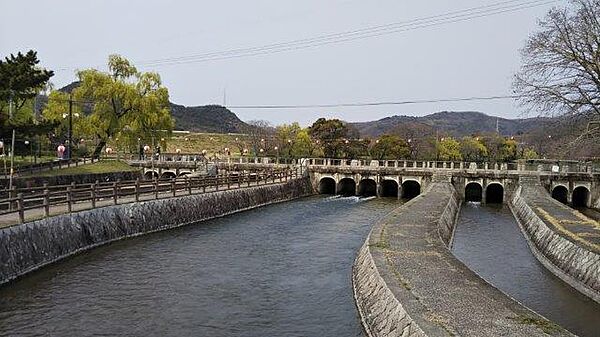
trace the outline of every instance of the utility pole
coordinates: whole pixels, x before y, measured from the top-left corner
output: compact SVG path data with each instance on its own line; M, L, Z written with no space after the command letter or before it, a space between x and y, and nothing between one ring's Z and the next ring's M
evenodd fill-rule
M73 113L72 111L73 105L72 94L70 94L69 97L69 125L68 136L67 159L71 160L72 156L72 132L73 134L72 125L72 117Z
M226 107L227 105L227 96L226 87L224 88L223 99L223 107Z
M15 141L16 133L13 125L12 134L12 136L10 154L10 164L9 185L9 189L12 189L13 184L14 162L14 153ZM10 93L9 108L9 119L10 121L13 117L13 98L14 92L12 89Z
M499 133L499 118L497 118L496 123L496 133L500 134Z

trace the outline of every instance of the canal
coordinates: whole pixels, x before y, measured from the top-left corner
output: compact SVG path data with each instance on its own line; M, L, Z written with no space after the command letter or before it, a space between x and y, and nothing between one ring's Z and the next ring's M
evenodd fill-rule
M474 203L465 203L462 208L459 220L456 228L452 250L459 259L488 282L533 310L580 336L598 336L600 329L600 306L563 282L543 267L532 254L510 210L504 205L494 205L484 206Z
M44 269L0 289L0 336L24 336L39 335L62 336L120 335L157 336L363 336L351 289L351 267L356 254L374 222L399 204L395 199L375 199L311 197L295 201L265 207L190 226L122 241L90 251Z

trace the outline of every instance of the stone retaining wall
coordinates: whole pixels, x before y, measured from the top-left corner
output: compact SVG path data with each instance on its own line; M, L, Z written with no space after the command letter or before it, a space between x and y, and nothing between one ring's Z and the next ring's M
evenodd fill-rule
M197 195L112 206L70 214L53 217L0 230L0 284L6 283L29 272L82 251L114 241L147 233L165 230L261 206L293 199L312 194L312 188L308 178L302 178L279 184L230 190Z
M523 187L519 187L510 201L510 207L520 226L534 255L547 269L585 295L600 303L600 254L583 248L560 235L550 228L531 208L521 194Z
M477 336L516 336L520 337L545 336L573 336L568 332L520 304L489 284L454 257L449 249L461 204L460 196L450 182L434 181L423 194L393 211L379 223L375 224L365 243L360 250L354 264L352 276L354 296L364 329L369 337L424 336Z

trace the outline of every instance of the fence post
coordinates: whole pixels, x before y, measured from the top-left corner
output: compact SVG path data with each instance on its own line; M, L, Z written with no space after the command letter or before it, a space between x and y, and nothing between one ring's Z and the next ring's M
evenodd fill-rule
M155 195L155 199L158 199L158 181L157 179L153 179L153 186Z
M21 193L19 193L17 197L17 207L19 215L20 222L23 223L24 223L24 207L23 194Z
M228 170L226 174L227 187L228 191L230 188L230 179L229 172Z
M238 184L238 188L241 188L241 182L242 176L239 174L238 173L237 180Z
M72 187L70 186L68 187L67 188L67 200L68 212L71 213L72 211Z
M43 202L45 215L47 218L49 215L49 208L50 204L49 195L48 184L46 181L43 186L44 186L44 190L43 192L44 198Z
M172 178L171 180L171 184L172 196L175 197L176 195L176 178Z
M120 181L120 180L115 181L117 182L113 182L113 201L116 206L118 203L118 195L119 189L118 185Z
M188 194L192 195L192 186L190 178L186 176L185 178L186 180L186 184L188 192Z
M9 198L13 199L17 197L16 186L12 186L12 188L9 192ZM9 201L9 209L12 210L14 208L15 204L11 201L10 203Z
M96 206L96 186L98 182L96 180L96 183L93 183L91 186L91 196L92 208L95 208Z
M219 179L218 174L215 178L215 188L217 192L219 189Z
M138 202L139 202L140 186L140 182L139 178L136 178L135 185L135 201Z

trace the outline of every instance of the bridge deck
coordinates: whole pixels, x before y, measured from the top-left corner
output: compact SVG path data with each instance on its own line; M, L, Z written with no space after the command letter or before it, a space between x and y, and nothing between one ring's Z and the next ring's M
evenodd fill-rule
M442 240L438 231L438 222L453 198L454 188L448 183L433 183L430 189L410 203L400 207L389 215L383 223L375 226L370 238L370 247L377 268L392 292L411 317L428 336L547 336L548 334L558 336L569 336L569 333L521 305L487 283L454 257Z

